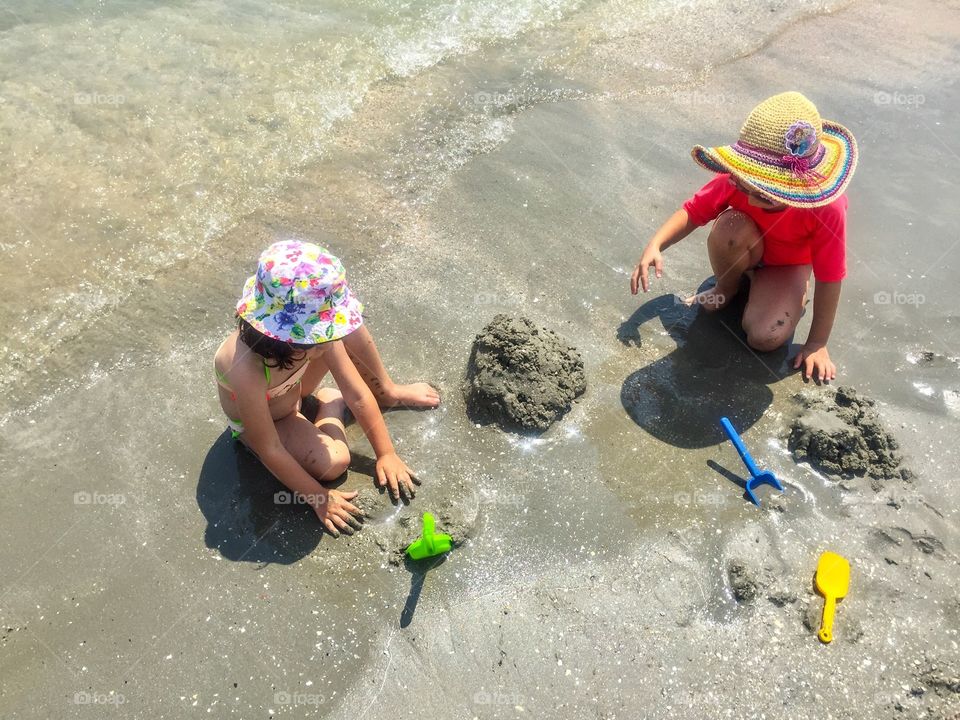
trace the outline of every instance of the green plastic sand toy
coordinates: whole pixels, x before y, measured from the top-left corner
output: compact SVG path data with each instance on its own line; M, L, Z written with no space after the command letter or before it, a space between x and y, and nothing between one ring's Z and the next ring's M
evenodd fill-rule
M452 539L450 535L441 533L435 533L435 523L433 515L428 512L424 512L422 520L423 528L421 537L409 545L406 550L406 554L413 560L420 560L444 554L452 549Z

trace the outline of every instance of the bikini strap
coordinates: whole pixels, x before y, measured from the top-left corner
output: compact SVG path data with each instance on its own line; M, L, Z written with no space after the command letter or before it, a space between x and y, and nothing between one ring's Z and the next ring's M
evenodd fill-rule
M267 388L266 395L266 399L268 402L271 400L270 387L270 372L269 367L266 362L266 360L263 360L263 365Z
M230 393L231 398L235 401L236 399L236 394L230 386L224 373L215 368L215 372L218 379L225 389L231 392ZM266 397L268 401L272 398L269 391L270 381L270 371L268 366L265 361L263 365L266 382L268 389L266 393Z

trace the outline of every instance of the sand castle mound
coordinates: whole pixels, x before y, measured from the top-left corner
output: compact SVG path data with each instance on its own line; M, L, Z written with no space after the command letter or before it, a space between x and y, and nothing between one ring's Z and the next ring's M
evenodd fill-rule
M539 433L546 430L569 410L574 399L585 391L586 381L582 359L577 351L568 345L553 331L538 326L526 318L497 314L476 338L468 367L466 397L468 410L473 421L484 423L496 423L506 430Z

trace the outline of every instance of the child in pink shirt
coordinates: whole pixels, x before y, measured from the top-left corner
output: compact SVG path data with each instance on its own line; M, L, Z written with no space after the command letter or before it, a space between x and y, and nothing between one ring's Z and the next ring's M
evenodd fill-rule
M737 292L744 273L752 279L742 323L750 346L758 351L773 351L791 338L804 308L811 270L816 281L811 328L806 341L794 361L794 367L803 367L804 375L822 381L834 379L837 371L826 350L846 270L845 248L847 199L843 195L857 164L857 145L851 133L839 124L821 120L815 106L800 93L788 92L769 98L754 109L742 127L739 140L732 145L711 148L695 147L692 153L699 165L718 173L653 235L631 277L631 292L649 291L648 269L653 266L657 277L662 277L662 251L709 222L715 221L708 238L708 253L717 283L714 287L689 299L711 312L726 306Z

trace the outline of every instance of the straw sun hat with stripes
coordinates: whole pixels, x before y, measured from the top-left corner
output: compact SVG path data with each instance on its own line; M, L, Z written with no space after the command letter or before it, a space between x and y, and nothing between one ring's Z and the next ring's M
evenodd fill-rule
M799 92L785 92L767 99L754 108L741 128L739 139L735 144L708 148L698 145L692 151L693 160L707 169L719 173L731 173L741 181L772 201L795 207L813 208L829 204L844 192L855 170L858 157L857 144L851 132L838 123L822 120L814 104Z

